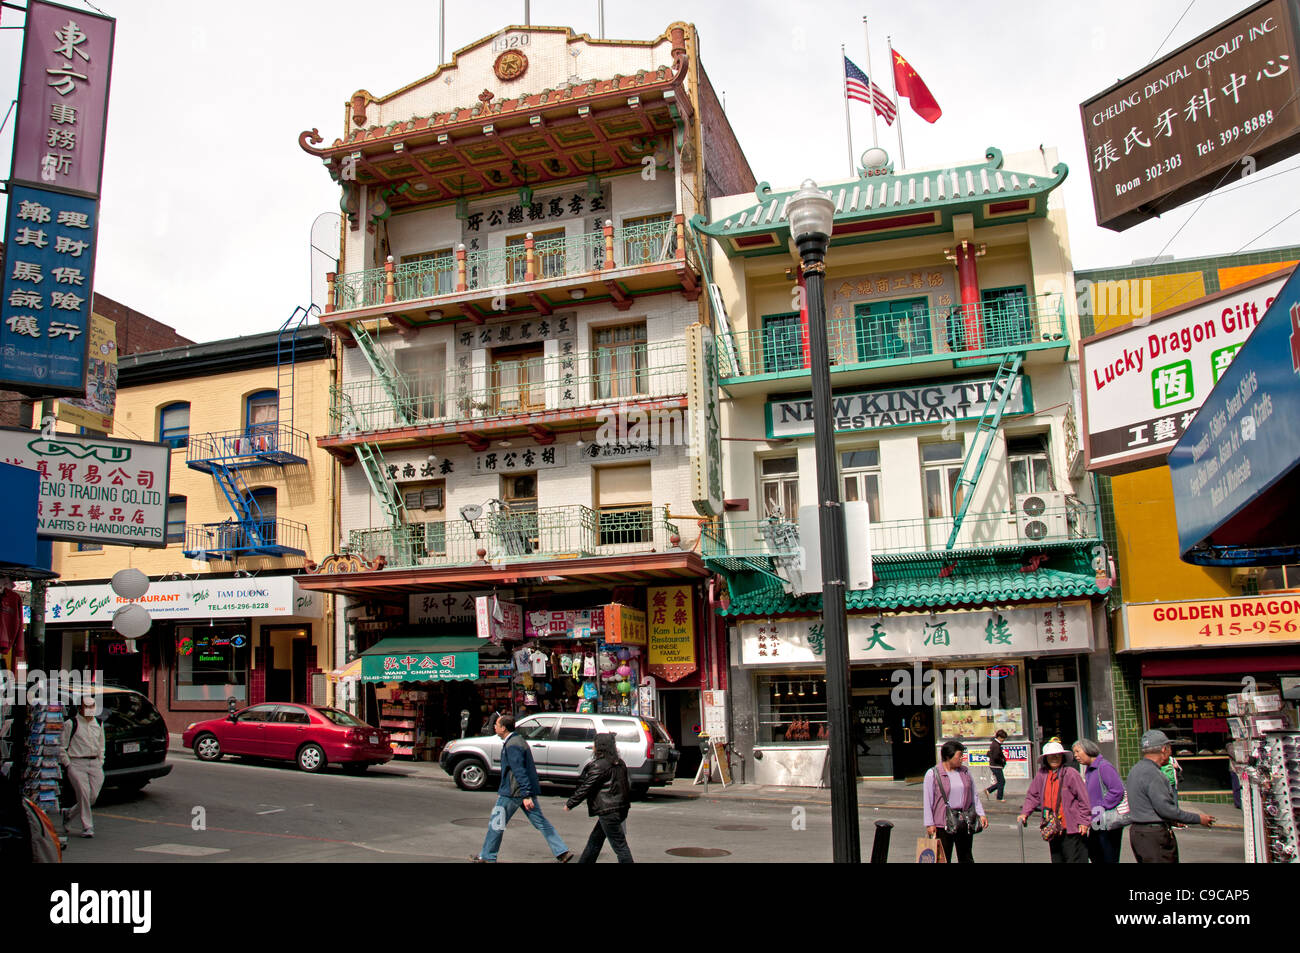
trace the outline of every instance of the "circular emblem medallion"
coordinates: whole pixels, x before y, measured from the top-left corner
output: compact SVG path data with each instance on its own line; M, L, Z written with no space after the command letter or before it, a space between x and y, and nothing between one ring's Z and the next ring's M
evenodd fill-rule
M528 67L528 60L524 53L517 50L508 50L500 55L496 60L494 66L495 75L502 81L513 81L523 76Z

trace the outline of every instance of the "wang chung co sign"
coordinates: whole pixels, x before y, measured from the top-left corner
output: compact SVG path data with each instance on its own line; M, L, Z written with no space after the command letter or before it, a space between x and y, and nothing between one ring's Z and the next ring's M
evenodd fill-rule
M833 395L834 428L838 432L866 430L977 418L982 414L995 385L993 378L939 383ZM770 439L810 435L813 431L813 400L805 399L769 401L766 406L767 435ZM1032 413L1033 409L1029 379L1018 375L1010 385L1012 389L1007 401L1006 414Z

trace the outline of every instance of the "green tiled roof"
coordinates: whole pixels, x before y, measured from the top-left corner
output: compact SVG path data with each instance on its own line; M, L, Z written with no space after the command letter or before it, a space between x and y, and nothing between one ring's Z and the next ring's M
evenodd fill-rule
M823 190L835 204L835 243L898 237L900 233L919 233L950 230L953 213L971 212L977 227L1019 221L1046 215L1048 194L1065 180L1069 167L1059 162L1049 175L1004 170L1001 150L989 147L985 163L934 170L866 175L857 180L831 185ZM797 190L774 193L765 181L755 188L755 205L709 223L700 215L691 220L694 228L719 240L727 254L759 253L775 244L783 249L790 234L786 207ZM878 235L870 230L874 221L882 228ZM758 237L767 235L773 241L765 246Z
M1021 565L1013 560L982 558L943 563L925 560L875 565L875 586L868 590L849 590L847 600L848 611L912 609L1080 598L1104 594L1110 587L1099 584L1089 568L1085 553L1073 553L1064 558L1055 558L1031 572L1021 572ZM822 595L791 596L775 585L756 585L754 579L737 579L731 582L731 604L719 614L730 617L821 613ZM939 574L950 566L947 576Z

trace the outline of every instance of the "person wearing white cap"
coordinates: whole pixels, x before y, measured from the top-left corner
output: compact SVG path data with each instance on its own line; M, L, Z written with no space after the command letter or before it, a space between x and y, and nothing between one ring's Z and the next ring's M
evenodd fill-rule
M86 694L80 701L77 714L63 724L59 759L66 771L68 780L76 795L77 807L82 827L81 837L89 838L94 836L92 806L104 783L103 765L105 753L105 736L103 728L95 717L97 705L94 694Z
M1041 808L1043 813L1040 829L1043 839L1048 842L1052 863L1089 863L1089 856L1086 841L1091 821L1090 801L1083 778L1076 770L1063 769L1066 753L1060 742L1052 741L1044 745L1039 770L1027 793L1017 820L1024 826L1030 813Z
M1177 823L1211 826L1215 821L1213 817L1200 812L1189 812L1179 808L1172 788L1161 770L1172 755L1171 741L1163 731L1149 730L1141 736L1142 757L1130 771L1125 784L1130 806L1130 845L1137 863L1179 863L1178 846L1170 825Z

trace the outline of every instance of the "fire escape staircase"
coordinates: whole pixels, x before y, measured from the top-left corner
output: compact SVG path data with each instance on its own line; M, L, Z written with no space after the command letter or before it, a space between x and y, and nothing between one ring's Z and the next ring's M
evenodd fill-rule
M1024 360L1024 353L1013 352L1004 356L1000 364L974 436L963 462L954 490L954 514L953 524L946 546L947 551L954 548L994 441L1018 372Z

